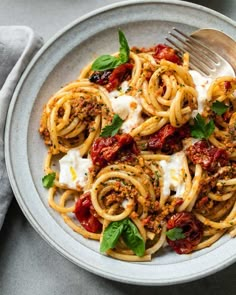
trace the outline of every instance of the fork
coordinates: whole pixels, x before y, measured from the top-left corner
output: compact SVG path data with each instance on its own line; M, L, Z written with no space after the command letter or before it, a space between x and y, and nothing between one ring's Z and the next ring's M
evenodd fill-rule
M166 40L181 52L188 52L190 56L189 65L190 63L190 69L195 70L199 72L203 75L209 78L214 79L218 77L223 76L229 75L234 77L235 73L232 67L225 59L215 52L210 49L205 45L203 43L196 40L192 37L187 35L179 30L180 29L172 28L173 32L169 32L170 36L176 40L174 41L167 37Z

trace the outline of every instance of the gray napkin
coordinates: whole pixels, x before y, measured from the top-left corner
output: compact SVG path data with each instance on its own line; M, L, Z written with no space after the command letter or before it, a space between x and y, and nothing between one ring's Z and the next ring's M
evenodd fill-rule
M5 165L4 152L4 129L9 105L17 83L22 73L30 60L43 43L42 39L33 32L30 28L23 26L0 26L0 229L1 229L4 219L6 213L13 196L7 174Z

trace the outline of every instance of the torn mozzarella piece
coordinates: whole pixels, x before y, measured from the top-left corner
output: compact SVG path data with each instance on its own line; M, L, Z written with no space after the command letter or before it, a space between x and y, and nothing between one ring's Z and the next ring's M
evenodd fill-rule
M124 199L121 205L123 208L127 208L127 206L129 203L130 202L126 199Z
M141 103L139 99L132 96L126 94L129 89L129 85L128 81L123 81L119 88L109 93L109 96L114 113L118 114L123 121L124 119L123 125L122 123L121 129L124 133L128 133L133 129L140 125L144 121L141 115L142 113L142 108Z
M183 195L185 190L185 181L186 172L184 168L184 163L186 159L184 152L179 152L170 156L170 161L162 160L159 163L159 164L163 172L162 187L161 189L164 196L168 196L171 194L171 190L176 192L175 197L179 197Z
M128 133L133 129L139 126L144 121L141 115L142 113L142 108L141 104L138 99L128 95L121 95L115 98L110 96L110 99L114 113L118 114L122 120L124 120L123 125L122 123L121 129L124 133Z
M79 186L83 187L87 184L88 178L89 168L92 167L92 161L89 159L85 159L81 157L80 152L76 149L72 149L68 151L68 152L64 157L59 160L60 168L59 183L60 183L67 186L68 188L75 189Z
M213 80L211 78L207 78L202 75L198 72L194 70L190 70L189 72L192 77L198 94L197 101L198 105L198 109L193 111L192 116L194 117L198 114L196 113L202 114L206 102L207 96L207 92Z
M119 96L123 95L130 89L128 81L124 81L124 83L123 81L119 88L119 90L117 89L110 92L109 95L110 99L113 98L117 98Z

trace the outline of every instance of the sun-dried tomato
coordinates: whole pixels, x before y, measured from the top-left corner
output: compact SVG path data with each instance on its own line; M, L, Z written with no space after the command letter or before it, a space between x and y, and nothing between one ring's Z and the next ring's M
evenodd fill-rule
M74 212L81 225L88 231L94 233L96 233L101 232L102 228L102 224L98 220L96 212L92 204L91 200L91 196L90 192L86 192L79 198L75 205L75 210Z
M197 142L193 145L186 149L186 153L189 159L195 164L199 164L203 167L202 168L209 171L213 171L220 167L226 166L228 164L229 160L226 150L212 146L206 140L202 140Z
M163 44L159 44L155 46L155 52L153 55L154 58L159 61L159 60L164 59L177 64L182 64L181 58L178 55L176 50L171 47L168 46Z
M119 87L122 82L126 80L129 80L131 76L133 67L133 64L129 63L124 63L117 67L113 70L99 71L95 71L89 78L90 82L96 83L96 84L105 86L105 87L109 92Z
M227 110L222 116L223 120L228 123L229 123L230 120L234 112L233 110Z
M100 137L95 140L92 146L91 151L91 157L94 165L96 165L100 167L104 167L105 166L110 162L114 161L117 157L120 152L126 152L128 156L132 154L138 155L139 153L136 143L132 136L124 133L125 134L118 135L118 134L114 136L105 138L104 137Z
M171 216L167 223L167 230L169 230L175 228L181 228L184 236L185 237L180 239L174 240L170 240L167 236L167 241L170 246L176 253L181 254L187 254L193 251L194 247L196 247L200 242L202 238L203 234L203 227L201 222L197 220L193 213L187 212L179 212Z
M133 67L133 64L129 63L124 63L126 64L121 64L121 65L115 68L109 77L109 80L105 87L109 92L117 88L123 81L128 80L131 78L132 71Z
M173 127L171 124L167 124L149 138L148 143L148 148L152 150L157 150L159 149L166 153L170 154L176 152L180 151L182 148L182 139L186 138L190 136L190 129L188 125L183 125L182 127L178 128Z
M104 71L96 71L89 77L89 81L93 83L95 83L101 85L105 85L109 82L109 78L112 72L112 70L108 70Z
M224 87L226 91L230 90L232 86L230 82L231 81L225 81L224 83Z
M157 132L155 134L151 136L148 142L148 147L151 149L162 149L168 137L172 136L175 133L176 129L176 128L169 124L167 124L163 127Z

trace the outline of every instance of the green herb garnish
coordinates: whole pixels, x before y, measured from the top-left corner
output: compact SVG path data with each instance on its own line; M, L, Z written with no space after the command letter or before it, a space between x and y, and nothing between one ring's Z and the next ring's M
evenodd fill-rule
M48 174L43 177L42 180L43 185L45 188L49 188L53 186L54 185L54 181L56 176L56 173L54 172L49 174Z
M167 231L166 230L166 235L169 239L173 241L183 239L185 238L185 234L183 233L183 229L178 227L176 227L171 229Z
M119 54L119 58L122 63L126 63L129 59L130 50L127 39L126 38L124 34L120 29L119 32L119 41L120 45Z
M138 256L143 256L145 251L145 243L137 228L133 222L129 219L125 219L120 221L111 222L108 226L104 231L102 241L100 247L100 251L102 252L106 252L106 251L115 247L121 235L122 235L124 241L129 248Z
M101 133L100 136L101 137L107 137L116 135L118 132L123 123L123 121L119 116L118 114L115 114L112 121L111 125L108 125L103 128Z
M102 55L95 60L92 65L92 70L97 71L103 71L116 68L118 66L122 64L127 62L129 59L129 55L130 51L128 43L126 38L124 34L120 29L119 31L119 42L120 44L119 55L120 56L116 57L109 55Z
M195 125L191 126L191 134L194 138L207 139L208 139L213 132L215 128L215 125L213 120L210 120L210 121L206 123L206 122L202 116L198 113L196 117L194 119L194 124Z
M215 101L212 105L211 108L217 115L221 115L225 113L229 107L230 106L228 106L223 103L219 101Z

